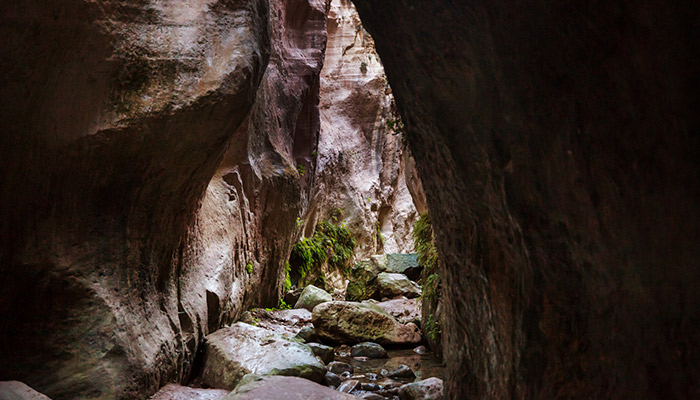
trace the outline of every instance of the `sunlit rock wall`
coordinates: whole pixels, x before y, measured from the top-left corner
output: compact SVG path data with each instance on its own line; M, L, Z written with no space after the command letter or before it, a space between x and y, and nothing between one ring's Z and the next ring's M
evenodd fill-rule
M356 256L361 257L379 253L407 252L414 248L410 233L417 214L411 194L406 185L406 165L410 158L399 128L391 129L397 119L392 97L381 62L374 48L374 42L364 29L351 2L346 0L332 0L328 19L328 45L320 82L320 99L321 131L318 143L316 169L312 172L312 192L307 216L304 221L305 233L309 236L318 222L326 218L336 207L344 210L343 217L358 241Z

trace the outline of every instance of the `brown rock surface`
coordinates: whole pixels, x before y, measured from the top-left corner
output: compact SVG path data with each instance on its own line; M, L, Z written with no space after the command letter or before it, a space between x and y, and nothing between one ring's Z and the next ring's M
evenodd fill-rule
M700 4L696 1L610 1L605 3L530 1L355 1L365 26L373 35L401 112L427 197L444 267L442 275L446 302L445 354L447 363L446 398L456 399L528 398L533 399L572 398L697 398L700 373L700 272L700 136L699 105Z
M1 51L0 126L2 130L0 184L0 318L8 328L0 331L0 378L21 379L55 398L132 398L149 396L165 383L185 379L204 334L236 318L241 310L254 304L274 305L302 196L295 158L310 156L318 129L317 84L325 43L325 1L289 2L256 0L230 2L214 0L199 1L97 2L77 0L1 4L0 12Z

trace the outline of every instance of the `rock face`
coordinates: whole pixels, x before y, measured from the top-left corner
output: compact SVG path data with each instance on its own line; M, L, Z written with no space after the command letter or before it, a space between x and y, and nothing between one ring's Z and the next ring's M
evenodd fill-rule
M247 324L239 322L228 328L221 329L210 335L206 339L204 368L202 374L202 382L210 387L232 390L245 374L298 376L318 382L322 381L325 371L324 365L318 361L310 348L303 344L289 341L270 331Z
M245 0L233 2L211 0L104 2L79 0L1 4L1 39L0 138L0 294L0 319L7 328L0 331L0 377L23 380L53 398L136 398L150 395L167 382L185 379L203 337L253 304L274 305L306 184L295 169L299 159L310 157L318 130L318 80L325 44L326 2Z
M238 387L225 398L225 400L248 400L271 399L298 400L354 400L354 396L336 391L305 379L293 377L272 376L260 377L248 376L244 380Z
M24 383L16 381L4 381L0 383L0 400L51 400L50 398L36 391Z
M322 339L337 343L355 343L367 341L371 341L383 344L397 344L418 343L421 339L420 331L415 324L411 323L405 325L400 323L380 308L371 304L335 301L321 304L314 309L312 320L318 334Z
M376 253L409 251L414 247L409 233L417 215L411 194L406 185L406 161L409 156L400 134L393 135L388 127L396 119L392 112L393 100L380 60L375 51L372 39L364 30L352 3L348 0L332 0L328 17L328 44L320 82L320 96L321 132L319 138L316 169L313 174L313 188L304 228L308 237L319 221L327 217L332 210L342 208L350 230L358 240L356 255L363 257Z
M700 2L645 0L632 3L614 0L596 8L579 2L553 4L548 1L385 1L355 0L364 25L373 35L406 125L407 137L425 188L444 270L440 274L445 292L445 356L447 364L446 397L452 399L551 398L691 398L697 396L700 334L700 245L700 163L698 53L700 46Z

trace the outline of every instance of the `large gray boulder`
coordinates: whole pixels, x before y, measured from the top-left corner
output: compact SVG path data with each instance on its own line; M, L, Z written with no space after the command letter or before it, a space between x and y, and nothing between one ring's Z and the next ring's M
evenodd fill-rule
M206 337L205 348L205 360L202 380L204 384L214 388L233 389L236 385L246 374L298 376L318 382L322 380L326 368L315 356L313 352L307 345L287 340L282 336L271 331L244 323L238 322L230 327L219 330Z
M399 273L405 274L410 279L415 281L419 279L422 268L418 262L418 253L392 253L390 254L386 254L386 272Z
M406 275L399 273L391 273L383 272L379 274L378 273L377 282L381 296L384 297L392 298L400 296L404 296L408 298L415 298L421 295L421 291L418 285L408 279Z
M404 385L399 388L399 396L401 400L443 400L443 380L433 377L424 380Z
M325 302L329 302L333 300L332 296L324 290L312 285L308 285L302 292L294 307L294 308L299 309L304 309L312 311L314 307L320 304Z
M308 380L296 377L278 376L259 376L247 375L240 383L224 400L259 400L263 399L300 400L352 400L356 397L345 393L342 393Z
M50 398L36 391L24 383L17 381L4 381L0 383L0 400L50 400Z
M356 343L369 341L384 344L397 344L418 343L422 340L419 328L414 323L402 324L379 307L375 305L367 303L348 302L334 301L318 305L312 312L312 320L318 334L322 339L336 343Z

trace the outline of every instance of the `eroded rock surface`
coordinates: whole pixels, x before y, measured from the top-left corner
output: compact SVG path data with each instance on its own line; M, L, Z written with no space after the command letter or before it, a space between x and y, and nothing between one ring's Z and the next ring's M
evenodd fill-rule
M328 44L320 81L321 88L319 104L321 119L316 168L314 172L314 187L311 195L309 212L305 221L307 237L319 221L328 217L328 213L337 208L343 209L348 226L358 240L357 256L362 257L377 253L410 251L413 247L410 232L417 215L411 194L406 185L405 164L409 156L400 134L393 134L389 126L397 120L393 112L393 99L380 61L371 38L364 29L350 0L332 0L328 17Z
M148 396L168 382L186 380L204 335L236 319L240 311L253 305L276 306L283 270L295 230L295 219L301 211L305 185L295 167L300 159L311 156L318 131L318 76L323 58L327 4L323 1L245 0L236 2L211 0L100 2L80 0L19 3L5 2L0 5L0 48L4 55L0 64L0 126L2 130L0 184L0 319L7 328L0 331L0 377L22 380L56 398L135 398Z
M698 53L700 46L700 2L685 0L670 5L661 0L610 1L595 7L583 2L517 1L467 1L355 0L365 27L370 31L383 62L406 127L407 137L425 189L444 269L440 274L443 283L445 356L447 362L446 397L452 399L551 398L690 398L698 395L700 355L700 245L700 163Z

